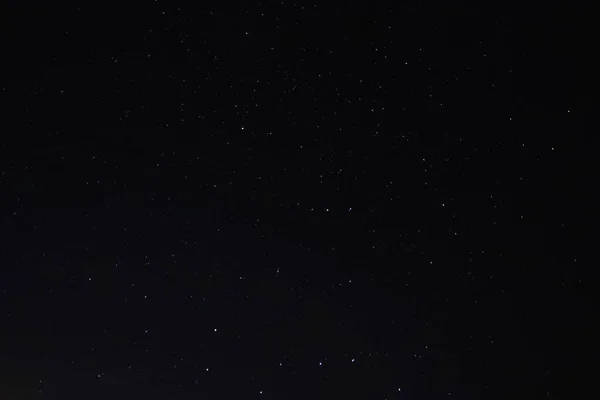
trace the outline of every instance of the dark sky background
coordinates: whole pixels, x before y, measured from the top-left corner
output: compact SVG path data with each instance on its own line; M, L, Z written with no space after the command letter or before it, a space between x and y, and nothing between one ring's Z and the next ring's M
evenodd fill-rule
M468 2L383 2L305 3L288 1L183 3L160 0L130 5L7 2L3 5L0 91L3 125L0 146L0 399L437 399L580 398L590 380L597 313L592 308L592 265L598 265L596 235L598 135L591 125L595 107L593 47L587 44L596 23L579 10L545 5L531 12L509 5L474 5Z

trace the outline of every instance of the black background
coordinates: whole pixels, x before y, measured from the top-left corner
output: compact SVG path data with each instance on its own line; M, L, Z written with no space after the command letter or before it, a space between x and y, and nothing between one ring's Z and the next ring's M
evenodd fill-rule
M152 0L135 6L6 3L2 16L2 140L0 156L0 397L14 399L127 398L404 399L573 398L587 386L593 333L592 280L588 267L598 260L589 249L595 244L597 135L591 125L595 83L592 45L594 21L585 10L544 5L530 10L509 6L474 5L467 2L354 2L337 3L247 2L197 5Z

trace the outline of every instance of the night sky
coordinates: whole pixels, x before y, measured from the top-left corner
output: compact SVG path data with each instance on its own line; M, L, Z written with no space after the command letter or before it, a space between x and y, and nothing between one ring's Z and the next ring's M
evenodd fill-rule
M187 3L148 0L127 6L95 2L39 3L8 1L2 5L0 187L0 399L266 399L511 399L580 398L596 364L591 265L600 265L591 250L597 241L598 136L590 124L597 105L593 79L595 50L584 41L592 37L593 15L546 5L533 11L461 1L318 2L266 1Z

